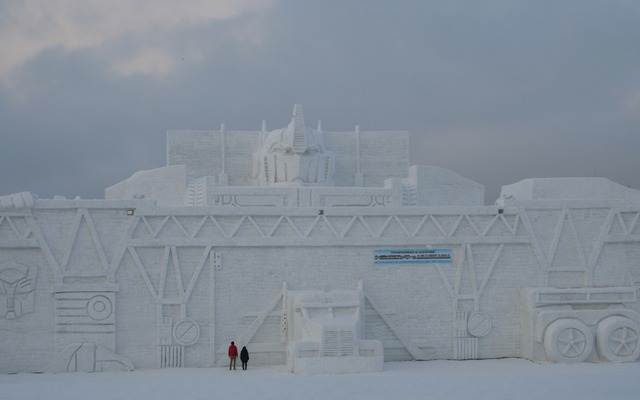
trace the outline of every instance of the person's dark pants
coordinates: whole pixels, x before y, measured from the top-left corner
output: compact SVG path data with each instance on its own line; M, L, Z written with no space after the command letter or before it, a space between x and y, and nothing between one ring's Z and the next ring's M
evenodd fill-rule
M242 362L242 368L243 370L247 370L247 362Z

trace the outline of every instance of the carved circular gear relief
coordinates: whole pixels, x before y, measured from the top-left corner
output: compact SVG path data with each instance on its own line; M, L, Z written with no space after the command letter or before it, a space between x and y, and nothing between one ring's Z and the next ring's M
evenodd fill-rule
M560 319L550 323L545 332L544 339L544 345L547 356L553 361L566 363L581 362L587 359L592 352L594 347L594 335L590 328L581 321L574 319Z
M628 318L620 316L610 316L599 322L596 331L596 344L599 354L608 361L613 362L631 362L637 360L640 356L640 325L634 321Z
M87 312L90 318L94 320L99 321L104 320L110 317L113 311L113 307L111 301L106 297L102 295L96 295L89 300L86 307Z
M194 320L189 318L179 320L174 326L173 329L173 335L174 339L179 345L188 346L195 344L199 339L200 332L198 324Z
M467 329L469 334L475 337L484 337L490 332L492 325L490 317L486 313L477 311L469 315L467 322Z

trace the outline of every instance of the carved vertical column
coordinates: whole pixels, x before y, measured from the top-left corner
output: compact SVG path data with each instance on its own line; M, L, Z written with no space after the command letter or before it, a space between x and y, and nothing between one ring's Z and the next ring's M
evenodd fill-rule
M218 182L219 186L228 186L228 176L226 173L226 154L225 131L225 124L221 124L220 133L221 131L221 162L222 166L221 168L221 172L218 177L220 181Z
M469 335L468 332L467 320L468 316L467 312L461 311L457 311L455 314L455 318L453 330L454 330L454 359L460 360L473 359L478 359L478 339Z
M215 251L211 251L209 259L210 263L210 284L209 295L210 317L209 323L210 345L210 359L211 357L210 365L214 366L216 361L215 358L216 351L215 334L215 270L222 270L222 261L221 254Z
M364 185L363 179L363 175L360 168L360 128L357 124L355 128L356 140L356 167L355 180L354 187L363 187Z

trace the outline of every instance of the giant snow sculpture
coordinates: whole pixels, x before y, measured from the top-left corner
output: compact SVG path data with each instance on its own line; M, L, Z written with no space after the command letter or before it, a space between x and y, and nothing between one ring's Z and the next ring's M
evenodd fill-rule
M495 205L483 206L484 187L441 168L408 165L408 133L363 131L332 132L306 127L302 107L296 106L290 123L282 129L247 131L168 131L167 166L139 173L105 190L105 200L38 199L26 192L0 196L0 372L129 370L135 368L206 367L226 364L226 345L232 340L250 350L253 364L286 364L292 373L343 373L381 370L383 360L479 359L517 356L541 362L632 362L640 357L640 221L640 193L602 178L529 179L505 186Z

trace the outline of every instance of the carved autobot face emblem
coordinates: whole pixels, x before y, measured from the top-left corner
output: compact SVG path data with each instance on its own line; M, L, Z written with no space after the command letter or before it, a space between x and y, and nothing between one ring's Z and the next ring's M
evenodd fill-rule
M33 311L36 275L37 271L36 267L28 267L22 264L15 262L10 262L0 265L0 318L5 318L10 320L18 318L22 315Z

